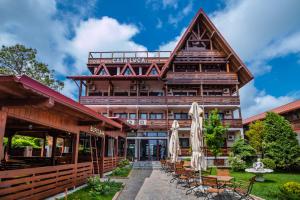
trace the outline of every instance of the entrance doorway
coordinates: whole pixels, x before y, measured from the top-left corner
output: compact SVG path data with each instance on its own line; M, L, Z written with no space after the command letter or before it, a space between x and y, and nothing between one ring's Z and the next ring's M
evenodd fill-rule
M140 160L143 161L149 160L154 161L155 161L166 158L167 156L167 140L165 139L141 139L140 142Z

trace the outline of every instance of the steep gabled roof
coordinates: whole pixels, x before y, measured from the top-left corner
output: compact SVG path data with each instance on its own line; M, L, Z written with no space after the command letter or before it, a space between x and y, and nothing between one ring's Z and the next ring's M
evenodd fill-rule
M234 71L238 73L239 78L240 82L240 87L241 87L253 79L253 76L241 59L239 57L226 41L202 9L200 9L197 13L188 27L172 52L170 57L166 63L161 71L161 75L163 76L166 74L167 70L179 51L185 43L186 41L189 37L192 32L193 28L197 23L200 20L212 34L211 33L211 38L213 38L215 42L219 43L218 44L226 54L229 60L232 62Z

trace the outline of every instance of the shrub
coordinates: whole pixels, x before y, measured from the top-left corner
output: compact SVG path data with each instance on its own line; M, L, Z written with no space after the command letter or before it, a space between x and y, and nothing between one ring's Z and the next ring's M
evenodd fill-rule
M127 166L125 167L118 167L112 171L111 175L109 176L116 176L123 177L127 177L129 173L131 170L131 166Z
M125 159L123 160L118 163L118 167L122 167L121 168L126 166L130 164L129 160L127 159Z
M288 182L279 187L280 193L279 197L281 198L279 199L293 200L300 199L300 183L294 182Z
M256 156L256 152L254 148L248 144L246 142L244 139L239 139L234 142L234 143L231 150L235 156L239 155L242 160L246 161L246 163L250 163L252 162L254 157Z
M93 177L90 177L88 180L88 186L90 189L90 194L95 197L100 196L98 195L103 195L105 196L116 193L118 191L123 187L122 183L117 183L119 182L111 181L109 178L107 181L101 182L99 177L97 176Z
M184 157L183 161L191 161L191 158L189 157L185 158Z
M275 169L276 165L274 161L275 160L273 160L269 158L265 158L260 161L264 164L265 169L266 168L273 169Z
M230 166L233 171L242 171L246 169L246 162L244 160L243 161L239 155L235 156L231 155L228 157L228 161Z

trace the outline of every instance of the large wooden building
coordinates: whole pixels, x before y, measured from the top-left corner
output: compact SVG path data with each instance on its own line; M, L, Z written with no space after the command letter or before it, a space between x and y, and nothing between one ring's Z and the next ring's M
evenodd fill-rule
M79 88L79 99L80 103L89 107L105 116L112 117L117 117L129 123L134 127L127 133L127 140L128 144L127 157L138 160L158 160L167 156L167 147L171 124L175 119L179 121L180 126L179 133L181 149L181 156L189 156L189 137L191 121L187 113L193 101L204 107L206 118L212 110L217 108L224 125L228 125L229 129L223 149L223 153L219 164L223 164L229 149L236 137L243 137L243 132L240 102L239 89L252 79L252 75L238 56L225 40L201 8L188 27L180 40L172 52L160 51L152 51L146 52L134 51L90 52L87 66L92 75L72 76L68 77L75 81ZM208 151L208 157L212 158Z
M121 159L125 158L126 152L126 124L109 119L57 92L26 76L6 76L0 75L0 181L0 199L43 199L47 197L85 183L88 177L94 174L102 174L113 169ZM21 143L22 137L29 137L33 139L35 145Z

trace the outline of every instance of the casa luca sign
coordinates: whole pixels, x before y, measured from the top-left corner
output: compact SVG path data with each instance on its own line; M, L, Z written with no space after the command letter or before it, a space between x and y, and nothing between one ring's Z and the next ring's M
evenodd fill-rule
M97 135L98 136L104 136L105 134L105 132L104 131L100 129L95 127L96 126L90 126L90 132L91 132Z
M148 59L147 58L139 57L127 57L125 58L112 58L112 63L148 63Z

